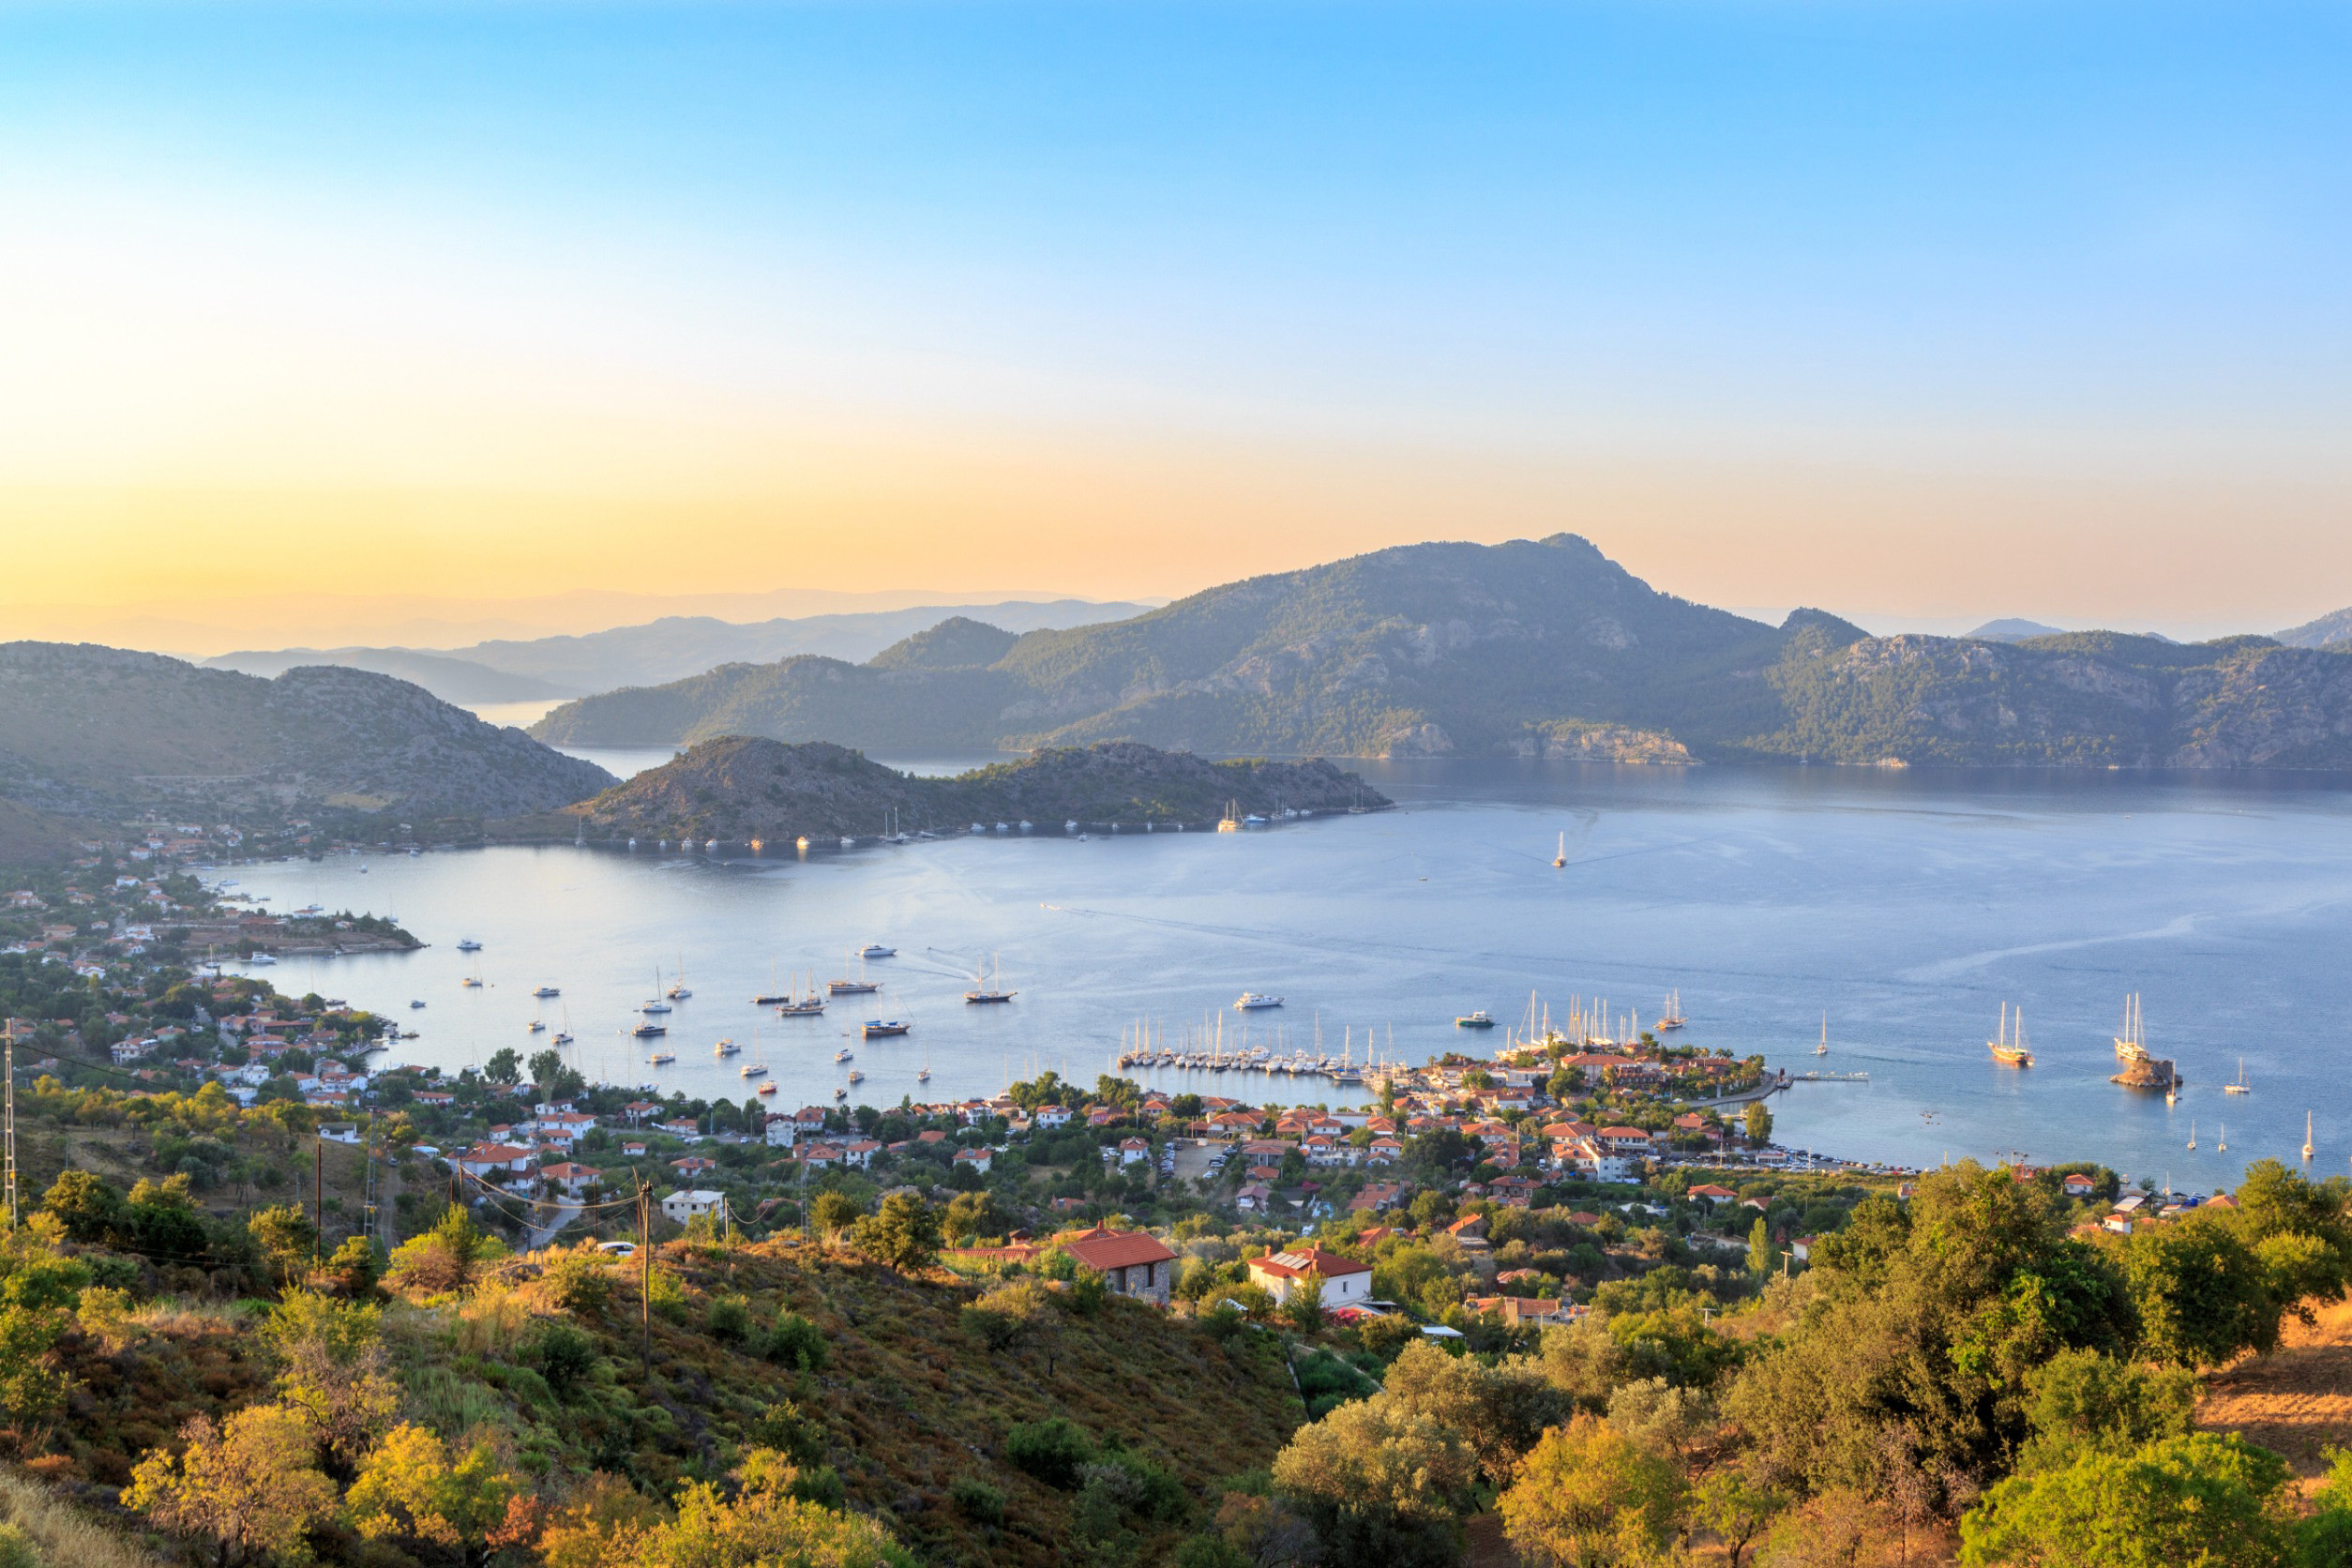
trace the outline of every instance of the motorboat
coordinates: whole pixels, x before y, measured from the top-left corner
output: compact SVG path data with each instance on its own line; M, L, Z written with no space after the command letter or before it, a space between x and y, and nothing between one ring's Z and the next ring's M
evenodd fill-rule
M852 1051L845 1048L837 1050L833 1058L836 1063L843 1063L851 1061L852 1057Z
M675 1061L675 1053L664 1052L655 1052L649 1059L650 1063L657 1066L668 1064Z
M862 1037L872 1038L904 1035L911 1031L911 1022L895 1019L871 1019L861 1024Z
M755 1093L762 1096L774 1096L779 1092L776 1084L772 1081L764 1081L758 1086Z
M1475 1029L1490 1029L1495 1027L1495 1019L1484 1009L1455 1018L1455 1023L1457 1028Z
M476 940L467 937L460 940L456 946L458 951L464 952L476 952L481 950L483 944Z
M1245 991L1237 1000L1233 1005L1236 1010L1245 1011L1261 1010L1279 1007L1284 1004L1284 999L1279 996Z
M421 1000L412 1000L408 1006L413 1010L420 1010L426 1007L426 1003Z
M1080 825L1076 819L1065 820L1064 828L1065 833L1077 833Z
M561 996L560 988L551 985L543 985L534 989L533 996L539 999L552 999Z
M740 1049L731 1038L723 1038L715 1043L713 1055L722 1058L732 1056L739 1053Z
M647 1019L640 1023L630 1033L634 1038L654 1038L666 1035L666 1027Z
M857 956L863 959L892 957L896 956L896 949L877 942L870 942L858 950Z
M837 1086L833 1093L833 1097L839 1099L846 1098L847 1089L842 1086Z
M854 1084L863 1081L864 1076L860 1070L852 1069L846 1075L848 1083Z
M649 1015L669 1014L674 1010L668 1002L658 998L648 1001L641 1005L640 1012Z
M855 980L838 979L828 982L827 990L833 995L871 994L879 991L880 984L860 978Z
M543 1019L531 1019L526 1026L526 1033L534 1034L541 1033L546 1032L547 1026Z
M756 1063L746 1064L739 1068L739 1076L746 1079L765 1077L769 1070L765 1065Z

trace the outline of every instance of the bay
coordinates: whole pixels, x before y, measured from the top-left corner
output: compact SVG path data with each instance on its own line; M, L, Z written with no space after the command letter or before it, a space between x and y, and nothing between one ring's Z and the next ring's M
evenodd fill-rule
M508 1044L528 1054L536 985L561 986L577 1064L591 1077L740 1100L755 1040L788 1108L832 1101L845 1027L871 1016L910 1018L908 1037L852 1043L865 1103L984 1094L1046 1065L1091 1082L1138 1019L1168 1032L1223 1025L1226 1041L1378 1050L1407 1061L1492 1043L1451 1023L1474 1007L1506 1020L1578 995L1649 1023L1677 988L1691 1023L1679 1038L1802 1070L1868 1072L1867 1083L1802 1084L1772 1101L1782 1143L1844 1156L1927 1166L1946 1157L2093 1158L2186 1191L2228 1186L2254 1157L2296 1158L2311 1111L2320 1174L2352 1163L2352 1092L2341 1065L2352 986L2352 795L2340 776L1784 768L1645 769L1537 762L1442 761L1356 764L1399 808L1238 835L987 836L792 857L536 847L245 865L223 871L282 911L309 903L393 914L431 946L414 954L283 962L270 972L282 988L346 997L419 1030L392 1058L460 1068ZM822 1020L780 1021L747 1000L777 974L844 975L867 940L900 950L870 966L880 997L837 1000ZM2178 1105L2109 1084L2123 998L2143 993L2149 1048L2189 1077ZM1349 1096L1319 1079L1172 1071L1138 1075L1165 1087L1334 1105ZM668 1018L676 1063L655 1069L624 1033L682 959L693 997ZM2004 1069L1985 1050L2003 1003L2023 1009L2037 1065ZM1005 1007L963 1004L975 965L995 961L1018 1000ZM1244 988L1285 996L1279 1012L1239 1017L1230 1004ZM482 941L483 989L461 989L467 935ZM594 757L625 773L666 760L666 751ZM891 759L933 773L986 759ZM2224 1096L2242 1057L2252 1094ZM722 1035L745 1048L731 1063L710 1054ZM1813 1053L1826 1010L1832 1052ZM1571 865L1549 865L1563 832Z

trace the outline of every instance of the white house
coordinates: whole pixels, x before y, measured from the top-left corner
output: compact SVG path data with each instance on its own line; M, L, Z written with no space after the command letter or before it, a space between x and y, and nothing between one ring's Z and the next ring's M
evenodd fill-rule
M1071 1119L1072 1114L1066 1108L1057 1105L1037 1107L1032 1117L1033 1124L1042 1128L1056 1128L1066 1124Z
M456 1162L466 1173L485 1177L502 1173L519 1174L530 1170L535 1163L533 1151L499 1142L474 1145L458 1156Z
M798 1120L792 1115L785 1113L770 1113L765 1121L765 1141L768 1146L791 1148L794 1146L799 1129Z
M725 1194L714 1190L689 1189L672 1192L662 1199L661 1206L664 1216L683 1225L697 1216L719 1214L725 1206Z
M1264 1288L1279 1302L1286 1301L1301 1280L1312 1274L1322 1278L1321 1297L1326 1307L1357 1304L1370 1298L1371 1265L1307 1245L1248 1260L1247 1268L1251 1282Z

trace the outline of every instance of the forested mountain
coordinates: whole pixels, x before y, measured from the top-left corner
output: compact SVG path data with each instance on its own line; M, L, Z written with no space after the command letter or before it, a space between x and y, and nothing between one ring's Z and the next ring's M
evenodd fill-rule
M20 642L0 645L0 793L44 810L110 818L145 807L307 802L368 810L391 808L429 815L504 816L550 808L590 795L614 781L603 769L551 750L515 730L491 726L403 681L348 668L302 668L269 680L157 656L87 645Z
M2352 608L2347 608L2276 634L2276 641L2292 647L2331 648L2352 648Z
M909 776L829 743L787 744L761 738L731 737L700 744L670 762L637 776L576 808L590 826L607 834L789 843L801 834L822 837L877 834L891 814L905 830L965 831L970 823L1031 821L1057 832L1063 823L1209 827L1236 801L1244 812L1314 811L1386 806L1386 798L1328 762L1213 761L1123 742L1042 749L1030 757L946 778Z
M865 665L808 657L717 669L686 681L610 693L560 707L533 731L554 744L660 746L741 733L886 749L1065 745L1116 737L1214 754L1519 755L1627 761L1799 759L1845 762L2074 763L2172 767L2352 765L2352 658L2249 637L2194 645L2108 633L2064 634L2010 641L1912 636L1877 638L1822 611L1799 611L1776 627L1657 592L1574 535L1534 541L1411 546L1218 587L1124 622L1008 637L968 622L909 641Z

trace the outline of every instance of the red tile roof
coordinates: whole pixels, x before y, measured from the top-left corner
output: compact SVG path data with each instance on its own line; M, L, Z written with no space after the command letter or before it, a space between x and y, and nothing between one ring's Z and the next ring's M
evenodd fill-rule
M1311 1272L1329 1279L1342 1275L1371 1273L1369 1264L1309 1246L1295 1248L1250 1260L1249 1267L1284 1278L1296 1278Z
M1082 1264L1098 1272L1152 1263L1172 1261L1176 1255L1155 1238L1145 1232L1116 1232L1098 1229L1057 1241L1056 1244Z

